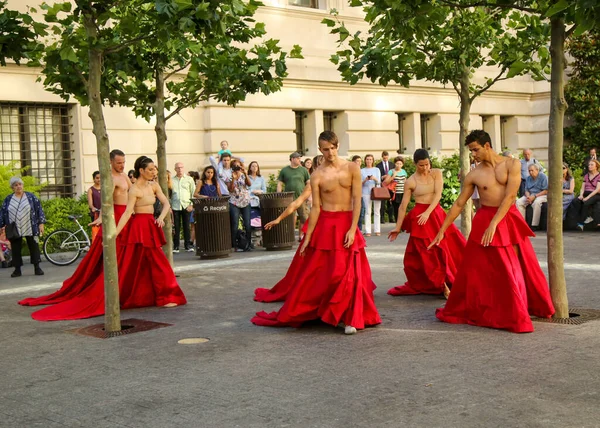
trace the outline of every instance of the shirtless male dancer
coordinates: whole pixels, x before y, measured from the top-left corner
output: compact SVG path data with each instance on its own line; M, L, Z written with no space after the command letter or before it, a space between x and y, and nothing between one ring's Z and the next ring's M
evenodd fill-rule
M320 318L324 322L336 326L344 326L346 334L352 334L368 325L377 325L381 321L374 303L373 291L375 287L365 251L366 242L357 229L362 188L360 170L357 164L338 158L338 137L332 131L325 131L319 135L319 149L323 155L323 163L311 176L313 204L310 212L308 228L299 252L305 258L303 266L293 287L289 292L282 308L277 312L270 313L260 312L251 320L255 324L265 326L299 326L304 322Z
M110 156L111 174L113 182L113 203L115 207L115 221L118 222L126 207L128 199L128 191L132 184L128 176L124 173L125 167L125 155L121 150L115 149L110 152ZM91 225L101 225L101 215L99 215L97 220L89 224Z
M437 318L444 322L465 324L504 329L519 333L534 331L529 314L548 319L555 313L545 276L540 266L528 236L535 236L514 205L521 180L521 165L519 160L502 156L493 151L490 135L482 130L474 130L466 138L465 142L472 154L477 165L465 178L462 190L457 200L450 210L441 228L429 248L433 248L443 242L445 232L458 216L477 187L481 204L473 220L472 230L465 248L463 261L459 267L450 296L445 306L436 311Z
M389 241L394 241L402 230L406 230L410 235L405 251L404 262L404 269L407 280L404 285L394 287L388 290L388 294L393 296L422 294L443 295L447 298L449 294L449 287L454 280L457 268L462 259L462 252L466 243L465 239L454 225L450 226L449 238L443 244L431 251L427 251L427 247L432 241L444 220L446 215L440 205L443 187L442 171L438 169L432 169L428 152L423 149L419 149L414 152L413 160L416 168L414 173L405 181L404 195L400 206L398 210L396 227L388 235ZM406 211L412 195L416 203L413 209L406 216Z

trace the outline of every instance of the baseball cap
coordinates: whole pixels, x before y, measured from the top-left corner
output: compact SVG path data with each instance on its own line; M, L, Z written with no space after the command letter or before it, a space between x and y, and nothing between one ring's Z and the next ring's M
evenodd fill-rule
M302 156L299 152L295 152L290 155L290 161L293 158L301 158Z

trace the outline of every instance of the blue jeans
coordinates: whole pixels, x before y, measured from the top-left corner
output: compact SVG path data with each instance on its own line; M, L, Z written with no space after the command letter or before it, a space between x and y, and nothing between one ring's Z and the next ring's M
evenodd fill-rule
M251 205L241 208L234 205L230 203L229 206L230 210L231 230L232 243L232 247L235 248L237 231L239 227L239 219L241 214L242 219L243 227L246 233L247 239L250 240L251 238L251 227L250 223Z
M361 208L359 217L358 224L357 226L358 230L362 231L362 228L364 220L366 209L366 208L363 200L361 196Z

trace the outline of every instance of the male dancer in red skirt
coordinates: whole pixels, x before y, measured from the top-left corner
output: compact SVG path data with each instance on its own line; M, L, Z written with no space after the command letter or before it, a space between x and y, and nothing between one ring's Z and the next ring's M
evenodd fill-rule
M313 203L310 214L308 228L299 252L306 258L303 267L293 288L288 294L282 308L277 312L268 313L260 312L251 320L254 324L264 326L299 326L306 321L318 319L335 326L344 325L346 334L352 334L368 325L377 325L381 321L374 303L373 291L375 287L364 248L367 244L357 228L361 205L361 179L359 167L354 163L338 158L339 142L334 132L326 131L319 135L319 149L324 157L323 163L311 176Z
M466 138L466 144L479 165L466 176L461 193L449 212L439 232L429 248L436 246L443 242L445 232L462 210L466 202L477 188L480 196L481 208L477 210L464 254L463 261L458 270L451 294L445 306L436 311L437 318L444 322L466 324L503 329L519 333L534 331L530 316L550 318L554 313L547 282L528 236L535 236L514 205L520 184L520 164L518 160L499 155L493 149L489 134L481 130L474 130Z
M79 307L79 303L65 303L77 297L87 290L103 272L103 251L102 234L100 230L97 238L93 242L88 252L71 277L65 280L62 287L57 291L49 295L21 300L19 304L26 306L55 305L33 313L32 318L42 321L61 319L74 319L71 317L85 318L87 309ZM131 183L125 171L125 155L121 150L115 149L110 152L111 175L113 182L113 199L116 224L125 211L128 199L128 193ZM100 217L92 224L101 224L101 217ZM55 304L64 303L60 306Z
M398 211L396 227L388 234L389 241L394 241L402 230L406 230L410 234L404 257L404 269L407 280L404 285L394 287L388 290L388 294L393 296L423 294L441 295L448 296L449 292L449 286L454 282L456 271L462 260L462 255L466 242L459 230L454 225L450 225L447 238L442 244L431 251L427 251L428 246L436 235L446 216L439 203L441 199L443 187L442 171L438 169L432 169L428 152L423 149L417 149L414 154L413 158L416 168L415 173L406 180L404 197ZM406 211L412 195L416 203L413 209L406 216Z

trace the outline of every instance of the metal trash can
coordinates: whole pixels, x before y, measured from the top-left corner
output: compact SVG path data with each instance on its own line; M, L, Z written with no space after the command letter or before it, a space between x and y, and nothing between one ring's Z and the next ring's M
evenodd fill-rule
M295 233L294 215L290 215L270 230L262 230L263 245L268 251L292 249L295 241ZM259 195L261 211L261 222L263 226L269 222L274 220L285 211L294 199L294 192L280 192L278 193L269 193Z
M212 198L205 198L193 199L195 215L196 245L196 255L203 259L207 259L228 257L232 251L229 206L229 197L216 197Z

